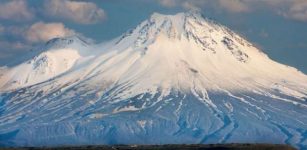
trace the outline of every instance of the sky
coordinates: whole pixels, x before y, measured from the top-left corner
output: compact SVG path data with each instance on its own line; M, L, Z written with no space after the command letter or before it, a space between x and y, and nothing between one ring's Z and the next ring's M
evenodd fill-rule
M8 65L13 61L26 54L32 49L55 37L64 37L74 35L83 36L93 40L97 43L110 40L119 36L123 33L150 17L153 12L158 12L164 14L174 14L191 10L196 10L201 12L204 16L222 24L233 30L251 42L267 54L270 58L281 63L292 66L307 74L307 0L91 0L87 1L75 0L0 0L0 66Z

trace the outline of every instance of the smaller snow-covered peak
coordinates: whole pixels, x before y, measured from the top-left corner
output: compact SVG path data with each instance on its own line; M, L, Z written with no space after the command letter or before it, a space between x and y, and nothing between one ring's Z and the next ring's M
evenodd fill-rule
M94 44L92 40L81 36L75 35L74 36L55 38L50 40L40 47L38 48L40 53L41 54L46 52L57 51L64 51L68 49L74 51L79 54L79 55L84 57L88 56L93 55L94 52L91 47Z
M85 47L91 44L92 44L90 40L83 38L79 36L75 35L76 36L62 37L54 38L46 42L44 46L48 49L55 49L71 47Z
M8 68L2 75L0 87L1 90L9 90L23 87L32 85L46 81L64 73L72 69L78 61L82 59L80 55L76 50L72 49L63 49L59 50L53 51L48 51L44 52L37 56L23 63L11 68Z
M32 85L46 81L65 73L71 70L79 65L88 61L95 56L93 49L92 51L91 43L83 38L78 36L70 36L72 37L60 38L55 38L47 42L43 45L37 48L35 52L34 50L32 54L36 53L36 55L30 57L23 62L9 68L5 69L5 71L0 71L3 72L0 79L1 84L0 85L0 90L9 90Z

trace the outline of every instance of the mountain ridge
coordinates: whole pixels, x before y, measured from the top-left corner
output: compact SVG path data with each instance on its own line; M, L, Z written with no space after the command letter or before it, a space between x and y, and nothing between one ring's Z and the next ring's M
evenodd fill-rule
M50 49L31 59L30 63L23 63L15 67L5 69L4 73L0 78L0 136L6 139L0 145L35 146L74 144L174 144L217 143L253 143L266 142L289 144L299 148L306 148L307 76L291 67L277 63L244 39L227 28L203 18L201 14L188 12L171 15L154 14L135 28L108 42L100 44L86 44L81 39L71 45L70 39L56 39L52 41L56 46L49 45Z

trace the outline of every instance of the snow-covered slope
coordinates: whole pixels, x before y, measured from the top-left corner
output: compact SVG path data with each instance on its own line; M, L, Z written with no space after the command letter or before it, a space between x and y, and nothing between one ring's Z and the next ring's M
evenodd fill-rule
M66 144L152 144L175 143L198 143L257 142L284 143L293 145L299 148L306 148L307 142L307 76L294 68L277 63L273 61L250 43L229 29L212 21L203 18L200 14L190 12L171 15L154 14L134 29L109 42L100 44L89 44L76 37L64 39L56 39L47 43L44 51L37 56L17 66L0 70L0 144L5 145L32 146Z
M92 57L93 57L89 51L90 51L86 42L75 36L63 39L64 38L59 38L53 39L47 42L42 49L40 54L27 61L12 68L7 69L2 71L2 75L0 78L0 87L2 87L2 90L7 90L16 89L32 85L46 81L62 74L68 71L76 65L74 64L80 63Z

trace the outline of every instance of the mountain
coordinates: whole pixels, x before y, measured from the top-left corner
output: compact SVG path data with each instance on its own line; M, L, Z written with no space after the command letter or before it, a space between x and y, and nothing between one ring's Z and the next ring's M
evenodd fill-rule
M232 143L278 143L289 144L301 149L307 148L307 76L296 69L273 61L265 54L250 43L226 27L203 17L200 13L189 12L173 15L164 15L156 13L135 28L108 42L97 44L89 43L77 36L66 38L57 38L46 43L41 49L41 53L18 65L0 69L0 145L7 146L43 146L66 145L119 144L159 144Z

